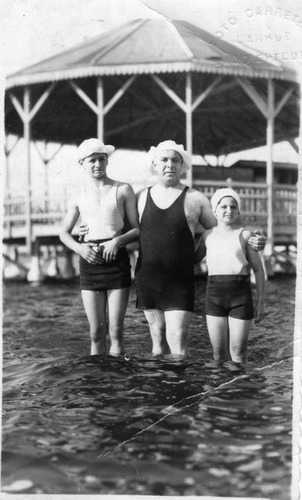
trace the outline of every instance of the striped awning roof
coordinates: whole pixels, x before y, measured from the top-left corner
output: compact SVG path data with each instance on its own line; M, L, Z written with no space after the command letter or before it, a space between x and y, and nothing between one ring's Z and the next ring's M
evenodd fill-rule
M277 62L272 63L264 60L258 56L222 40L192 24L185 21L149 19L137 19L115 28L79 45L75 46L52 57L12 74L7 77L7 88L33 84L104 75L120 75L186 72L191 71L227 75L235 75L256 78L271 78L295 81L296 77L295 73L289 69L282 66Z

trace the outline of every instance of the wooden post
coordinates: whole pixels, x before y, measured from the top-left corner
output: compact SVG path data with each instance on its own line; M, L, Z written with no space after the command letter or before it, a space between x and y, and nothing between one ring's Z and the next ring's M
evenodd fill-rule
M186 79L186 149L190 156L192 161L193 148L193 144L192 121L192 74L187 72ZM186 176L187 184L192 188L193 182L193 164L190 169L187 171Z
M274 213L273 215L274 207L273 205L274 201L274 173L273 154L274 132L274 87L272 79L268 78L268 97L267 120L266 141L267 139L267 167L266 172L267 194L267 209L268 213L267 232L267 241L265 249L265 253L268 255L272 255L274 244Z
M43 159L44 171L44 208L46 215L49 211L49 163L47 155L47 143L45 140L44 145L44 155Z
M300 120L299 143L298 172L297 195L297 260L296 264L297 268L296 281L295 319L294 338L294 364L293 368L294 382L293 405L292 434L292 483L291 500L299 500L301 491L301 439L302 435L301 428L301 373L302 367L301 362L302 340L301 342L302 322L302 96L302 69L300 75Z
M26 152L25 158L26 170L27 175L26 178L27 183L25 197L25 204L26 226L26 248L30 256L32 253L32 231L31 208L31 165L30 142L31 137L30 122L30 91L29 87L25 87L24 92L23 108L24 110L24 136Z
M103 81L102 77L98 77L97 80L97 106L98 110L97 119L97 137L104 142L104 117L103 113L104 105L104 94Z
M5 172L5 180L6 194L10 194L10 183L11 185L10 178L10 162L9 164L10 153L8 148L5 144L5 146L4 150L5 154L6 167Z
M19 141L19 137L17 137L13 145L11 147L9 144L8 137L6 137L6 141L4 147L5 156L6 162L6 175L5 179L6 193L10 195L11 183L10 160L10 156L12 152L15 148Z

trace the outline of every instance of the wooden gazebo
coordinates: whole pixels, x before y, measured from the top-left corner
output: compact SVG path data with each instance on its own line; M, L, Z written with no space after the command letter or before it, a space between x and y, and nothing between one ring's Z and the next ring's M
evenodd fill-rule
M66 144L79 144L84 138L96 136L119 147L145 150L163 140L172 139L184 144L191 154L211 154L217 156L267 144L267 183L268 209L267 248L273 247L273 169L272 146L275 141L288 140L295 146L294 140L299 134L299 89L295 73L277 63L266 62L257 55L238 48L184 21L138 19L102 34L98 37L15 73L7 77L5 103L5 132L25 137L27 147L27 176L28 184L27 207L27 241L29 248L32 240L30 209L31 163L29 141L42 139Z

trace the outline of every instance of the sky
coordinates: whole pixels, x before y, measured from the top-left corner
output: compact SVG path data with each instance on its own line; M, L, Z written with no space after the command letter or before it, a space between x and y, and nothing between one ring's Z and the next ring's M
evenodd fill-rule
M63 0L0 0L0 23L1 31L0 54L1 65L5 74L9 74L84 41L106 30L135 18L155 17L159 18L163 15L169 18L182 19L192 22L221 38L240 45L249 50L261 51L268 60L301 66L302 60L302 24L302 0Z

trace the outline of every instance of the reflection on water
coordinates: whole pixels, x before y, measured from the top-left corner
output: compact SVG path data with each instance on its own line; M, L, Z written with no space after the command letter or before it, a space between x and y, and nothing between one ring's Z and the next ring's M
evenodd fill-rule
M218 367L213 361L203 315L205 281L197 280L197 308L190 331L190 357L183 362L167 356L157 360L151 357L148 329L142 313L135 310L135 294L132 290L126 322L126 343L127 357L89 356L90 345L86 321L77 284L6 284L5 289L3 340L4 347L2 458L2 490L11 493L87 494L195 495L259 497L287 500L289 496L291 473L292 345L294 313L294 278L276 278L268 283L267 316L259 326L252 326L247 371L240 371L230 363Z

